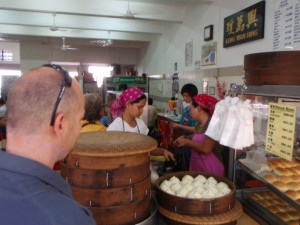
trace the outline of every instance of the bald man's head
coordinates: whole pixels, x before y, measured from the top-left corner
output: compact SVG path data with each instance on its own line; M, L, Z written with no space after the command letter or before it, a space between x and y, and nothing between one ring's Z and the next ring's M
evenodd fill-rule
M51 115L59 93L64 81L64 76L60 71L47 67L39 67L29 71L20 77L9 90L7 105L7 132L14 132L32 134L43 132L44 129L50 126ZM58 106L57 113L62 112L69 115L80 107L78 100L83 97L82 92L78 90L79 86L78 82L72 82L71 87L66 87L60 103Z

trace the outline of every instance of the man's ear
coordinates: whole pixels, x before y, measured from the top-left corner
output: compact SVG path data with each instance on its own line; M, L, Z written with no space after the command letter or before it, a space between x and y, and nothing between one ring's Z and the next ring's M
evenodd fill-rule
M59 132L61 132L63 127L63 123L65 119L64 113L60 113L58 114L57 114L55 118L53 127L54 127L55 132L61 133Z

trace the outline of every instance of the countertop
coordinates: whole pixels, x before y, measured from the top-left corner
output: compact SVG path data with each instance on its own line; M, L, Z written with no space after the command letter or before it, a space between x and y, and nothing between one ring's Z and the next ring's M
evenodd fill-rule
M164 117L170 120L175 122L179 122L181 117L181 115L179 114L173 115L175 114L165 113L157 113L158 116Z

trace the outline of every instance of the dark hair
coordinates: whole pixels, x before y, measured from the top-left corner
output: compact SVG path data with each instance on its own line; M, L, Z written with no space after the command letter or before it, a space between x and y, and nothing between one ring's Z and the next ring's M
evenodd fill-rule
M91 123L102 118L101 117L102 115L100 114L102 109L103 109L103 104L102 99L98 94L94 93L86 93L85 95L84 93L85 103L85 113L84 117L87 121Z
M140 102L142 100L147 98L145 94L142 95L138 98L135 100L129 103L131 103L132 104Z
M4 98L0 98L0 105L4 105L5 103L5 99Z
M153 105L153 99L149 97L148 100L148 105Z
M186 93L191 97L193 97L197 95L198 94L198 90L196 86L194 84L188 83L189 84L185 84L181 89L181 94L182 96L185 92Z
M127 90L128 88L127 84L121 84L118 86L118 90L121 91Z

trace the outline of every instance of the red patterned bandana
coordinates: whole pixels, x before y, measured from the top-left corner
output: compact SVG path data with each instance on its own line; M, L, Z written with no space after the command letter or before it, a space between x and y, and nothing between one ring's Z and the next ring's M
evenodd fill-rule
M142 90L136 87L132 87L122 92L122 93L115 101L111 107L111 112L113 119L117 118L117 117L121 116L125 109L127 101L128 102L132 102L134 101L143 95L144 93Z
M211 116L212 116L215 108L215 106L218 101L217 99L209 95L205 94L199 94L193 97L194 101L200 105L203 108L209 111L210 115Z

